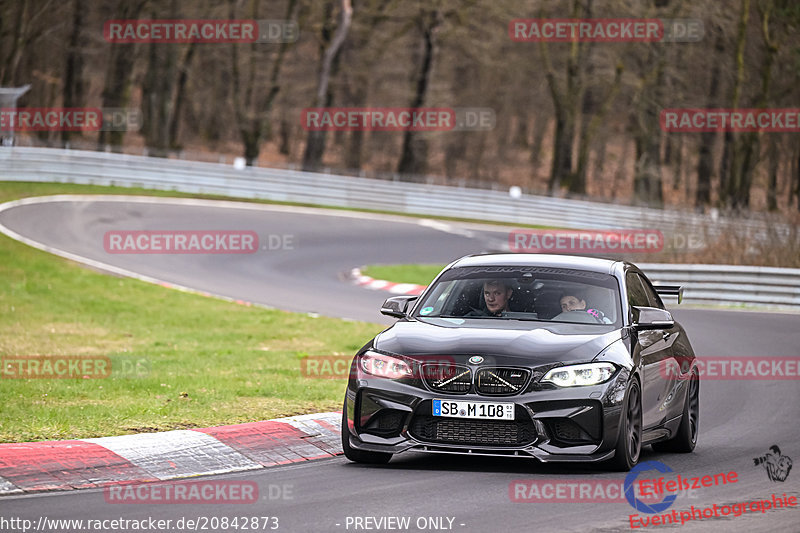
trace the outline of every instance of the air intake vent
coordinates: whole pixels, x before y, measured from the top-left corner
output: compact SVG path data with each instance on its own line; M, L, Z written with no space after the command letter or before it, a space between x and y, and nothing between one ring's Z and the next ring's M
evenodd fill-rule
M421 441L467 445L504 446L518 446L528 444L535 440L537 434L532 422L527 420L504 421L464 419L452 419L423 415L416 415L412 420L409 430L414 437Z
M427 364L422 367L423 376L426 383L432 390L457 394L464 394L470 390L472 379L472 372L468 367L450 364Z
M507 395L514 394L522 390L529 377L529 370L513 368L482 368L476 372L476 389L480 394L491 395Z

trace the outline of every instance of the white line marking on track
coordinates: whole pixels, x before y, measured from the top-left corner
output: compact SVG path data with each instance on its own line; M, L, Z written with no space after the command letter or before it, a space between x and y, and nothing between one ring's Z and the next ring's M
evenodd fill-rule
M102 446L119 455L158 479L165 480L185 477L247 470L262 469L262 465L255 462L211 436L198 431L183 430L176 431L84 439L84 441Z
M24 492L23 491L7 480L0 475L0 495L4 495L17 494Z

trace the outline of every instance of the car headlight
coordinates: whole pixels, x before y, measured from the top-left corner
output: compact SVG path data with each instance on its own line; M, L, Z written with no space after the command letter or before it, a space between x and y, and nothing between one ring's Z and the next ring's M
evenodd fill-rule
M366 351L360 358L361 369L365 372L372 375L389 379L395 379L411 377L413 373L411 366L401 359L372 351Z
M616 367L612 364L603 362L604 363L592 363L557 367L549 370L541 380L543 382L549 382L561 387L565 387L595 385L609 380L616 371Z

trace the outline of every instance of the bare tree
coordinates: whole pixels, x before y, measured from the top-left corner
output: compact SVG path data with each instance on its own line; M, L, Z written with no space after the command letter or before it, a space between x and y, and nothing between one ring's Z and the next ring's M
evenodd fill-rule
M130 100L130 91L135 57L133 44L111 43L110 49L102 94L102 108L123 108L127 106ZM115 12L115 19L137 19L148 0L120 0ZM122 152L122 142L125 131L109 131L101 130L98 139L98 149L102 150L106 145L110 145L112 150Z
M280 43L268 79L264 81L258 80L258 73L264 70L258 42L247 45L232 44L230 48L231 52L232 86L234 109L238 131L244 146L244 156L248 167L258 160L261 142L269 126L270 112L281 87L280 75L285 55L290 43L285 41ZM259 1L250 0L249 18L259 20ZM285 19L289 20L293 19L297 4L297 0L288 0ZM230 18L235 20L234 0L230 2ZM243 58L240 50L240 45L246 52Z
M546 40L542 41L540 48L545 70L545 75L553 103L555 118L555 134L553 142L553 155L548 189L553 193L557 193L563 184L570 186L575 181L573 171L573 151L579 128L578 120L579 106L582 102L585 89L583 76L586 66L587 42L572 41L564 66L565 78L562 88L558 82L556 72ZM586 4L581 0L571 0L570 18L574 19L590 16L592 0Z
M63 102L63 107L79 107L83 105L85 96L85 82L83 77L84 65L85 41L83 34L85 6L83 0L72 0L72 14L70 34L66 49L66 58L64 63ZM73 132L65 130L61 132L61 141L68 142Z
M714 163L713 158L713 148L718 135L715 131L701 133L698 151L697 176L697 184L695 194L695 206L699 211L711 204L711 192ZM725 49L725 40L723 31L721 27L715 26L716 35L714 48L712 65L706 103L708 108L719 107L721 95L721 66L723 62L723 56Z
M329 91L329 87L332 67L341 50L346 38L352 22L353 10L350 0L340 0L339 24L328 45L323 52L316 94L313 107L326 107L330 105L332 100L332 95ZM308 132L308 136L303 159L303 170L316 170L320 165L325 143L326 134L325 130L313 130Z
M422 53L417 76L416 89L411 104L411 108L418 108L424 105L431 80L435 55L438 47L437 34L443 22L443 15L437 1L433 7L423 4L420 10L418 21L422 39ZM398 172L408 174L423 174L427 173L428 155L428 143L425 137L410 129L404 133L401 156L398 166Z

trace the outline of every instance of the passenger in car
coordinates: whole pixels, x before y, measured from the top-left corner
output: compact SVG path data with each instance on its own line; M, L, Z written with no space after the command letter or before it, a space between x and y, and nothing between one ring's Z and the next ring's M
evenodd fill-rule
M581 292L577 291L573 291L573 293L563 293L559 301L561 306L562 312L577 311L585 311L595 317L599 321L605 323L611 323L611 320L605 316L603 312L597 309L591 308L587 308L587 304L585 298Z

